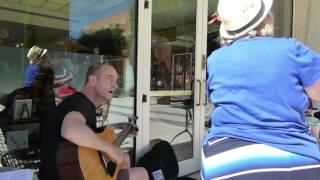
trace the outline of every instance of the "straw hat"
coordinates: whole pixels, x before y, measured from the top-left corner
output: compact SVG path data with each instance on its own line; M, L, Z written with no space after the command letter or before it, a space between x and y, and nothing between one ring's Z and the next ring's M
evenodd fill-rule
M218 8L219 20L221 21L220 32L221 36L227 39L235 39L240 37L244 35L250 31L256 28L265 18L269 12L273 3L273 0L219 0Z
M47 51L47 49L43 49L37 46L33 46L28 52L27 56L28 60L29 58L30 64L35 64L41 61L41 56L42 58L44 54L45 55Z

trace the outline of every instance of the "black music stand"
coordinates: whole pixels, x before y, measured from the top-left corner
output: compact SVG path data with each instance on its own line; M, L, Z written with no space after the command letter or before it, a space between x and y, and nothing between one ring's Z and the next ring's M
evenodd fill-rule
M182 101L184 103L179 103L170 105L170 107L177 108L185 109L185 127L182 131L175 135L171 141L169 142L171 143L179 136L184 133L187 133L190 137L191 141L193 140L193 136L191 132L190 132L188 128L190 124L192 124L193 119L192 114L192 112L193 108L191 99L187 99Z

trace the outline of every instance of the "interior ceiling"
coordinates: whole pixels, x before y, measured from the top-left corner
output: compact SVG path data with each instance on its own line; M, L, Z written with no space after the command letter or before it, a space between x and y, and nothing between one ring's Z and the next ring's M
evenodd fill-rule
M110 12L114 7L118 7L123 5L130 4L132 0L109 0L105 1L97 0L0 0L0 39L2 38L2 43L5 43L10 46L17 46L15 45L25 41L24 36L27 32L33 35L33 39L47 48L56 49L55 47L61 47L61 42L64 43L65 38L69 36L70 26L70 22L76 24L93 14L94 17L98 15L93 13L103 12L102 13ZM58 45L54 44L58 42ZM74 47L74 44L70 45ZM25 26L30 25L32 26Z
M42 10L48 10L56 12L70 13L70 5L71 3L72 13L85 13L89 10L91 9L98 10L103 9L104 11L106 7L114 7L122 3L131 2L131 0L110 0L106 1L96 0L0 0L0 8L2 6L1 2L7 2L11 4L11 8L16 8L15 4L18 7L25 7L25 9L28 9L28 7L44 9Z
M49 10L57 11L68 12L69 10L69 0L5 0L3 1L7 1L11 3L16 3L16 4L29 6L37 8L41 8Z
M15 9L40 14L49 15L53 17L62 17L68 19L79 20L76 18L86 17L91 16L100 12L110 12L114 8L122 4L128 3L132 4L132 0L109 0L105 1L99 0L0 0L0 7L8 7L11 9ZM162 22L160 23L153 23L153 29L164 29L169 28L178 24L184 24L196 21L195 20L195 10L196 6L193 0L155 0L153 7L153 18L155 22ZM175 11L176 7L183 9L183 11ZM7 4L6 6L3 4Z

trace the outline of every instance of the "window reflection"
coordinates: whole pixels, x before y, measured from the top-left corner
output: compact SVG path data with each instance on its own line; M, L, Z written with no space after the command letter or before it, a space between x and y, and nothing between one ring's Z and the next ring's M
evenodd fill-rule
M181 161L192 158L194 153L193 146L193 136L194 132L193 123L193 93L195 64L196 24L196 5L197 1L193 0L188 1L182 0L154 0L152 6L152 31L151 54L151 78L150 86L151 92L150 105L150 144L158 139L169 141L173 147L178 160ZM175 11L179 8L182 11Z
M134 45L135 47L135 4L134 0L126 0L100 1L93 0L85 1L73 0L55 1L51 0L45 1L35 1L23 0L18 2L10 1L5 1L0 7L0 12L12 15L9 17L0 17L0 49L1 57L0 66L4 71L0 73L10 79L0 79L2 86L0 93L6 93L17 87L22 86L22 82L24 71L27 65L26 54L29 48L34 45L38 45L49 50L51 57L59 61L57 71L61 71L64 68L73 72L76 76L76 80L71 83L78 89L82 86L84 74L87 67L91 64L98 62L106 62L116 66L121 78L120 89L117 95L132 94L134 86L133 81L133 70L135 58ZM129 74L124 72L129 70Z
M0 98L16 89L23 87L24 74L29 62L26 56L29 49L34 45L39 46L48 50L47 56L51 61L56 75L63 75L66 73L72 73L74 79L66 85L80 91L84 83L85 74L89 65L99 62L109 63L115 67L119 74L118 88L114 95L111 105L108 117L108 122L113 123L121 121L127 122L127 116L134 114L135 73L136 54L135 50L136 36L136 17L137 11L136 6L137 0L110 0L106 1L94 0L39 0L35 1L31 0L21 0L17 1L9 0L2 0L0 4L0 75ZM1 114L0 121L0 127L4 134L9 130L11 126L10 121L6 115ZM39 123L23 124L18 125L18 129L26 129L30 135L39 125ZM59 93L63 91L57 88L55 90L56 98L62 98ZM133 147L132 142L125 143L125 147Z

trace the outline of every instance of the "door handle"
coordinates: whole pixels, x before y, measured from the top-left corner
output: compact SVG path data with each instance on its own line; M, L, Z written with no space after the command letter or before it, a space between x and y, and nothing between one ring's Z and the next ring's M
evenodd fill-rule
M204 81L204 85L205 87L204 89L205 93L204 91L205 99L204 105L206 105L208 104L208 98L207 89L206 78Z
M198 103L197 102L196 106L200 106L201 102L201 94L202 90L201 85L201 81L198 79L197 78L197 82L199 86L199 90Z
M143 103L147 102L147 96L148 95L144 94L142 96L142 101Z

